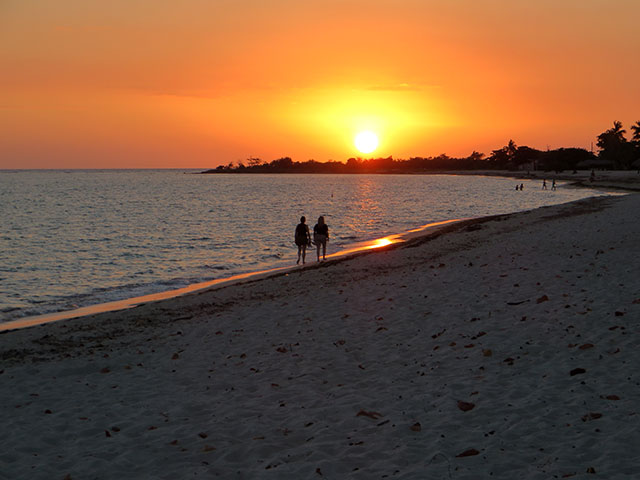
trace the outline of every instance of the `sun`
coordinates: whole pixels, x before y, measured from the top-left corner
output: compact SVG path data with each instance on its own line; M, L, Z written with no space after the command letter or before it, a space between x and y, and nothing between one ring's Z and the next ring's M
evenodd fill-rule
M377 135L371 131L361 131L355 136L354 141L355 146L360 152L364 154L368 154L376 150L378 146L379 142Z

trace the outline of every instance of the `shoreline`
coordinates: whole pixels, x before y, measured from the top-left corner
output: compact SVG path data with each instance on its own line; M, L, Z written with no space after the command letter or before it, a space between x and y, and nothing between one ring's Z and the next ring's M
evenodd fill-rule
M210 174L221 175L357 175L454 175L482 176L526 179L530 180L535 179L553 179L570 182L577 187L606 190L610 189L634 192L640 190L640 171L630 170L595 170L595 181L590 180L591 169L588 170L579 170L574 173L533 170L529 171L521 170L445 170L382 172L352 172L346 173L324 172L201 172L192 172L198 175L206 175Z
M102 313L116 312L133 308L151 302L156 302L167 300L201 291L237 285L244 282L251 282L274 276L285 275L300 269L318 267L319 263L315 261L310 261L304 265L286 266L244 273L212 280L191 284L181 288L127 298L120 300L95 304L74 309L23 317L0 323L0 334L9 331L37 326L49 323L90 316ZM342 250L327 255L328 262L335 262L378 249L388 248L392 245L408 242L424 235L432 235L448 224L466 221L471 219L452 219L438 222L434 222L403 232L389 235L369 241L360 242Z
M595 180L590 182L590 176L591 170L581 170L574 173L559 172L561 173L533 171L528 172L522 171L496 171L486 170L481 173L473 172L473 173L462 171L450 172L450 174L463 175L467 174L472 175L476 174L480 175L495 176L499 176L507 178L515 178L544 180L545 179L550 180L554 179L569 182L571 186L599 190L613 190L631 192L636 192L640 191L640 172L630 171L617 171L595 170Z
M76 308L20 317L0 323L0 332L20 328L24 328L54 321L58 321L105 312L116 311L131 308L142 303L167 299L219 285L234 284L254 277L258 278L297 268L293 266L279 266L274 268L247 272L217 279L190 284L180 288L162 291L110 301L86 305ZM578 174L578 180L575 175L554 176L557 180L574 182L568 186L608 192L615 190L627 192L634 192L634 185L640 190L640 175L636 180L635 176L629 177L628 172L607 172L611 174L616 174L613 182L604 183L602 179L592 184L587 184L582 181L588 179L589 172L583 171ZM384 241L405 241L413 236L421 234L425 229L432 228L439 224L457 221L461 219L453 219L426 225L404 232L389 235L366 242L360 242L351 247L344 248L338 252L327 255L331 259L337 257L384 246L378 242ZM520 172L498 171L477 171L458 171L428 172L427 175L457 175L494 176L509 178L536 179L536 172L530 175L524 175Z

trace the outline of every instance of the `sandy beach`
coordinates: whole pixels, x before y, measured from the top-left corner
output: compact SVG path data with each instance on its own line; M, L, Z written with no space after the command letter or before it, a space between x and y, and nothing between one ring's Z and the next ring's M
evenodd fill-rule
M498 170L487 170L482 172L476 171L464 171L446 172L458 175L475 175L482 174L492 176L496 176L518 178L525 178L542 182L544 180L550 181L553 179L560 181L566 181L575 186L611 191L620 190L631 192L635 192L640 191L640 171L623 171L601 170L593 170L593 178L592 175L592 170L580 170L573 172L566 171L560 172L547 172L533 171L529 172L525 170L512 171Z
M0 424L0 479L236 478L241 479L463 479L636 478L640 437L640 278L638 264L640 229L640 194L622 196L596 198L514 214L460 222L404 244L319 264L312 262L291 272L113 312L2 333L0 337Z

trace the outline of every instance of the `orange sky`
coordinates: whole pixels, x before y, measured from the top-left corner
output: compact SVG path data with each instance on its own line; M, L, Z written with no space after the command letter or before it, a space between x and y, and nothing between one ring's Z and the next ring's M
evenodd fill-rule
M574 146L589 148L597 135L620 119L626 128L640 119L640 32L640 2L636 0L192 0L111 0L103 2L80 0L0 0L0 168L209 168L255 156L267 161L288 155L295 160L344 160L357 155L352 139L360 129L371 129L380 136L380 146L373 155L401 157L439 155L466 156L474 149L487 154L513 139L516 143L542 149Z

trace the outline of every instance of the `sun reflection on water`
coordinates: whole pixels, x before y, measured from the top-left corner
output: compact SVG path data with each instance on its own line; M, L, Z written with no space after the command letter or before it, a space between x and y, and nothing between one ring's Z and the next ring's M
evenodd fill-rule
M371 248L378 248L386 246L391 244L394 243L389 237L385 237L385 238L376 239L370 247Z

